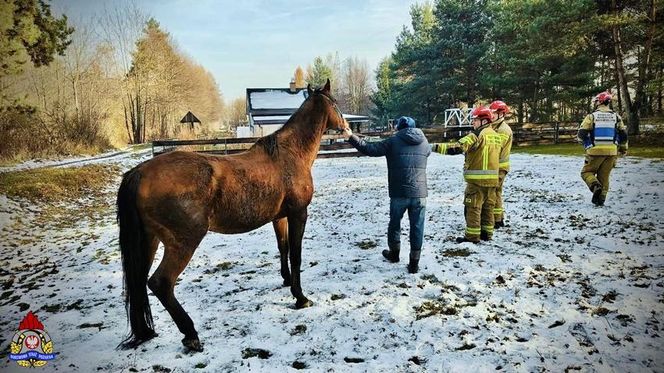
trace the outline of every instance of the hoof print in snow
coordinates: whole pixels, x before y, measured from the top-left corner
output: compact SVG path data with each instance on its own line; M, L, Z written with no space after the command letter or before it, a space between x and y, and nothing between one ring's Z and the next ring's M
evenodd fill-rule
M565 324L565 320L558 320L556 321L548 327L549 329L564 325Z
M628 324L633 323L635 320L633 316L624 314L619 314L619 315L615 317L619 320L622 326L628 326Z
M271 352L267 350L256 348L247 348L242 351L242 358L245 359L251 358L253 357L257 357L261 359L267 359L272 356Z
M593 343L583 325L578 323L570 327L569 330L570 334L576 339L580 346L585 347L588 354L591 355L599 352Z
M378 246L378 245L375 241L367 239L355 243L356 246L363 250L367 250L372 249Z
M30 307L30 305L26 303L19 303L17 306L19 307L19 311L22 312L29 309Z
M103 328L103 322L98 322L100 323L84 323L78 326L79 329L92 328L98 328L98 329L100 332Z
M345 294L332 294L331 296L331 300L333 301L337 300L344 299L347 297Z
M204 270L203 273L208 274L214 274L220 271L225 271L230 269L233 268L234 264L230 262L220 262L213 268Z
M307 330L307 326L302 324L298 324L300 325L296 325L294 329L289 332L289 333L291 336L304 334Z
M468 344L469 343L463 343L465 344L461 346L455 349L455 350L459 351L468 350L472 349L476 347L476 345L472 343Z
M295 361L292 363L292 367L295 369L302 370L300 369L305 369L307 368L307 364L303 362L299 361Z
M419 366L425 363L426 363L426 359L421 358L417 356L412 356L412 357L408 359L408 361L414 363L414 364Z
M345 357L344 360L347 363L361 363L365 361L363 358L357 358Z

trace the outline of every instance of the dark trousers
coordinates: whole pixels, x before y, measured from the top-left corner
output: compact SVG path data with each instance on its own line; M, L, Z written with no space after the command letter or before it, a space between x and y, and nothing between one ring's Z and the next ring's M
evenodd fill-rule
M410 225L410 248L411 252L420 252L423 242L425 216L426 198L391 198L390 203L390 219L388 229L388 244L391 249L400 244L401 224L401 219L407 209Z

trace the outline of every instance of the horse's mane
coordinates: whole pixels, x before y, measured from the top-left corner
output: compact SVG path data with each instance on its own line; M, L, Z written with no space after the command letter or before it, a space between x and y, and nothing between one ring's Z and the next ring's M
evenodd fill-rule
M294 122L298 119L300 115L302 110L302 105L298 110L294 112L284 125L276 131L266 136L260 138L256 141L255 145L262 146L268 155L272 157L278 155L279 149L279 145L277 139L277 135ZM316 89L308 96L310 97L316 94L320 94L322 90L320 89Z
M263 147L269 156L274 156L278 154L278 150L277 133L280 129L268 135L260 138L256 141L255 145Z

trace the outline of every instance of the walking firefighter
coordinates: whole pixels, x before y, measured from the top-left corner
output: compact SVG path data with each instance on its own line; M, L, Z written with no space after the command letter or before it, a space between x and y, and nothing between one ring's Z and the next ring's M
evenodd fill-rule
M491 103L489 107L496 116L491 126L501 138L502 142L499 159L499 181L496 190L496 202L493 210L495 223L494 228L500 228L505 226L504 219L503 186L506 176L510 169L510 156L513 138L513 134L511 128L506 122L505 117L509 112L508 106L503 101L497 100Z
M628 141L626 128L621 117L610 108L612 97L609 92L603 92L594 97L597 107L593 113L587 115L580 125L577 136L585 149L585 161L581 173L581 177L592 193L592 203L598 206L603 206L609 189L609 176L616 163L618 153L626 155L628 147Z
M457 243L466 242L477 243L481 240L491 240L494 229L494 207L497 187L499 183L499 158L502 142L501 138L491 126L493 115L491 109L484 107L477 107L471 113L473 131L454 143L437 143L432 145L432 151L442 154L454 155L464 153L465 157L464 168L464 178L467 183L464 195L464 212L466 223L465 235L456 239Z

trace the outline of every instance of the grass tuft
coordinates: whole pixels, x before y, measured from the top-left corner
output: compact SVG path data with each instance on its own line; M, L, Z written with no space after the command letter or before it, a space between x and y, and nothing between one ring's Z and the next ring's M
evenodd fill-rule
M63 202L80 199L98 193L102 190L119 175L119 166L86 165L81 167L57 168L51 168L0 173L0 193L12 199L26 199L32 202Z

